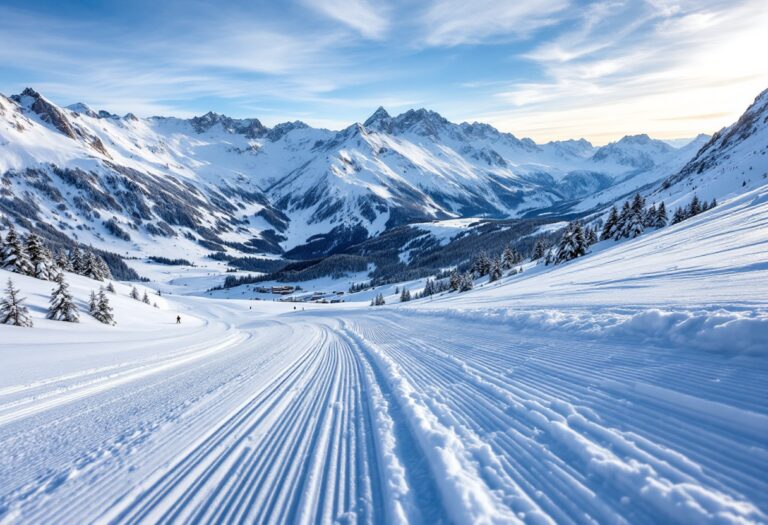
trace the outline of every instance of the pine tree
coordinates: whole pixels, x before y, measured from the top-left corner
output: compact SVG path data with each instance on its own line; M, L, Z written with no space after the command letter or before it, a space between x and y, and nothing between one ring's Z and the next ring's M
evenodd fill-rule
M50 271L51 263L48 251L42 243L40 237L31 232L26 239L25 248L27 254L31 265L31 270L29 275L42 280L48 280L50 276Z
M375 298L374 301L373 305L376 306L381 306L386 304L384 297L382 293L378 293Z
M456 291L460 288L461 278L457 270L453 270L450 275L449 282L449 287L450 291Z
M91 312L94 318L95 318L100 322L104 324L114 324L113 310L110 305L106 294L103 288L99 290L95 307Z
M619 221L618 211L614 205L610 211L609 216L606 221L603 227L600 237L601 240L606 240L614 237L616 233L617 226Z
M671 224L677 224L683 221L687 218L686 216L686 212L682 207L678 207L674 212Z
M497 281L501 278L503 274L502 267L502 261L498 258L494 258L492 262L491 267L489 274L489 282L493 282Z
M539 238L535 243L531 259L533 261L538 260L545 256L546 248L544 244Z
M404 287L403 287L402 291L400 295L400 302L407 302L411 300L411 295L409 290Z
M510 246L506 246L503 251L502 256L502 269L510 269L515 263L515 255L513 251Z
M623 237L635 238L644 232L645 213L644 206L644 199L638 194L636 194L633 200L630 213L624 227Z
M627 227L631 218L632 212L632 208L629 201L625 201L624 203L615 228L614 239L618 240L626 236L625 234L627 231Z
M78 310L72 299L68 285L64 279L64 274L60 271L54 280L58 285L53 291L47 315L47 319L61 321L78 323L79 319Z
M146 304L150 304L150 300L148 295L146 291L145 291L143 296L142 298L142 302Z
M474 277L472 272L467 272L461 276L459 287L459 292L463 292L468 291L472 289L474 284Z
M651 228L655 227L657 216L657 210L654 202L647 210L644 215L643 226L646 228Z
M436 288L435 281L432 279L428 278L425 283L425 286L422 292L422 296L431 296L435 294L436 292Z
M700 213L701 213L701 202L695 194L688 206L686 214L687 218L692 217Z
M84 271L84 263L82 254L77 245L70 250L70 257L69 255L70 262L70 266L73 272L78 274L83 275Z
M668 218L666 208L664 202L661 202L656 212L656 215L654 223L654 228L662 228L666 226L668 222Z
M598 241L598 237L595 228L588 228L588 230L585 234L585 238L588 246L590 246L597 243Z
M710 209L715 208L717 205L718 204L716 199L714 197L710 203L709 208Z
M106 290L114 295L116 292L115 288L112 282L111 281L107 283Z
M59 248L56 253L55 260L56 266L62 271L66 271L71 272L73 271L71 262L68 256L65 251L61 248Z
M3 244L2 255L2 268L9 271L25 275L30 275L34 272L23 243L12 225L10 225L8 233Z
M99 281L103 281L108 278L111 278L111 274L103 259L92 251L89 251L83 255L83 275L92 279Z
M98 271L101 278L100 280L111 279L113 278L111 271L105 260L100 256L96 255L96 267Z
M565 262L586 254L587 246L582 226L578 221L574 221L569 224L564 233L559 244L555 263Z
M16 326L29 327L33 326L27 307L23 304L24 298L19 297L19 290L15 289L10 278L7 280L6 295L0 302L0 324L12 325Z
M138 289L134 286L131 291L130 296L131 298L136 300L140 300L140 295Z
M98 302L98 299L95 292L91 291L89 298L89 311L92 313L96 310Z

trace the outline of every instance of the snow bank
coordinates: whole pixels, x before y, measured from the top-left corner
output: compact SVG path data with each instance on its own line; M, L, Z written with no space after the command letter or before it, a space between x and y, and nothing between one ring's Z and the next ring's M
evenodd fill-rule
M512 325L518 330L534 332L561 332L593 337L606 338L673 347L720 352L768 355L768 312L759 310L733 311L724 309L710 310L665 310L654 308L640 311L634 310L586 311L540 309L527 311L498 308L494 309L452 310L444 309L418 313Z

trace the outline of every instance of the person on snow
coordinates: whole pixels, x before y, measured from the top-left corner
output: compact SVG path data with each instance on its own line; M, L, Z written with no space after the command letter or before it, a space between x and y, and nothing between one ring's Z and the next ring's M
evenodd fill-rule
M176 324L180 324L181 323L181 319L180 315L177 315L176 322Z

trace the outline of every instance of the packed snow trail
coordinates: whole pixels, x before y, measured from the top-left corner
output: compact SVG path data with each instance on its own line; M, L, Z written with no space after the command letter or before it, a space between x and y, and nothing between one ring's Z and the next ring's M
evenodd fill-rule
M23 382L3 381L0 391L0 523L232 523L327 523L332 521L370 523L656 523L761 523L768 513L768 403L765 361L759 356L737 356L548 334L519 334L511 327L394 309L320 309L286 313L286 305L261 305L266 311L249 311L244 302L184 299L208 319L189 335L166 336L164 350L140 350L151 342L146 334L137 335L135 360L124 358L130 342L123 341L115 362L86 367L86 359L71 363L61 374L44 377L27 368Z

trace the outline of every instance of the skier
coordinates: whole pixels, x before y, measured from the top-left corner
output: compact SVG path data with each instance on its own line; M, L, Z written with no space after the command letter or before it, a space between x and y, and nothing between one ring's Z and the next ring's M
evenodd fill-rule
M181 323L181 319L180 315L177 315L176 322L176 324L180 324Z

